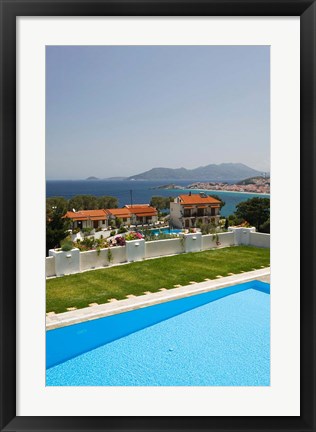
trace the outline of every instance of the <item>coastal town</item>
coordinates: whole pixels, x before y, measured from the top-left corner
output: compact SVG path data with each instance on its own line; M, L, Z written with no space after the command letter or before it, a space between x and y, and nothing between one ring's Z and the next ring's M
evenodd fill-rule
M164 185L157 188L158 189L184 189L201 190L220 191L237 192L241 192L263 194L270 194L270 177L255 177L246 179L236 183L232 184L225 182L195 182L186 186L178 186L174 184Z

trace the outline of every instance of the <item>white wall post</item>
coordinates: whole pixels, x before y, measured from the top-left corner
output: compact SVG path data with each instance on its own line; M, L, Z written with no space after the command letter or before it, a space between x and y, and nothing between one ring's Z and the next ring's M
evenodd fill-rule
M145 257L145 240L143 239L136 239L138 240L126 241L126 257L128 262L140 261L144 259Z
M250 233L256 232L256 228L254 227L247 228L241 227L229 227L228 230L232 232L234 232L235 240L235 245L249 245L250 243Z
M195 233L184 234L184 251L187 252L197 252L202 250L202 234L199 232Z
M79 249L75 248L70 251L55 250L53 249L49 250L49 256L55 256L55 266L56 276L60 276L72 274L80 272L80 254Z

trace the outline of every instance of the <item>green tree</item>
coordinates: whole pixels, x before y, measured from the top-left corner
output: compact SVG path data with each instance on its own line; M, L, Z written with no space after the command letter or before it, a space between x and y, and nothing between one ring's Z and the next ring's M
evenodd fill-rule
M260 230L260 226L267 222L270 217L270 199L266 198L254 197L238 204L236 207L235 215L239 218L243 219L253 226L255 226L258 232Z
M72 197L68 202L68 210L72 211L74 208L76 211L85 210L89 210L98 209L98 201L97 197L90 195L79 195Z
M265 233L270 233L270 218L266 221L261 225L260 224L259 230L260 232Z
M53 248L60 247L61 242L69 235L68 230L70 226L71 221L67 218L63 218L65 212L60 208L54 208L46 210L46 254L48 257L48 251Z
M169 210L170 206L170 202L174 200L174 197L153 196L152 196L150 203L151 206L156 208L159 211L165 210L165 209Z
M58 209L61 213L65 214L67 212L68 206L68 202L65 198L61 197L50 197L46 199L46 207L47 211L51 212L56 209Z
M108 196L100 196L102 197L97 197L98 204L98 208L101 209L107 209L114 208L118 208L118 200L116 197Z
M71 198L68 202L68 210L72 211L74 208L76 211L83 210L106 209L107 208L118 208L118 202L117 198L110 196L102 196L98 197L91 195L78 195Z
M121 218L117 217L115 219L115 226L118 228L120 228L123 222L123 220Z

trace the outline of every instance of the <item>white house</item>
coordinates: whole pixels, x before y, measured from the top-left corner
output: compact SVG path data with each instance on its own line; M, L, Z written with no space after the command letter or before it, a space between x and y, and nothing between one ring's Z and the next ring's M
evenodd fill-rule
M218 224L220 216L220 201L204 193L194 194L190 193L187 195L180 195L173 200L175 201L170 203L170 222L174 227L181 228L186 228L195 227L197 223L211 223Z
M158 220L158 213L157 209L153 207L148 204L136 204L134 205L126 205L125 208L128 209L132 216L132 224L137 225L142 225L153 224L157 222Z

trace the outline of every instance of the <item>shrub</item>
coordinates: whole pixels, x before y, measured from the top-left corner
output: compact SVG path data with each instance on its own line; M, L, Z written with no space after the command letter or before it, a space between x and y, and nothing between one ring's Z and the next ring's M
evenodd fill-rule
M96 249L99 255L98 249L99 251L100 249L108 247L108 245L107 240L102 238L96 239L93 237L86 237L81 241L78 239L74 244L75 248L76 247L81 251L87 251L91 250Z
M110 264L113 260L113 255L111 249L109 248L107 253L107 257Z
M61 246L61 250L65 252L70 251L73 249L73 244L71 240L64 240L66 241L62 242Z
M87 237L82 240L81 245L86 247L88 251L94 247L94 238L87 238Z
M91 227L86 227L82 229L83 234L85 235L83 236L88 236L93 230L93 228Z
M117 231L113 230L110 232L110 236L115 236L116 232Z
M127 229L123 226L122 226L118 229L118 233L121 234L122 233L126 233L127 231Z

